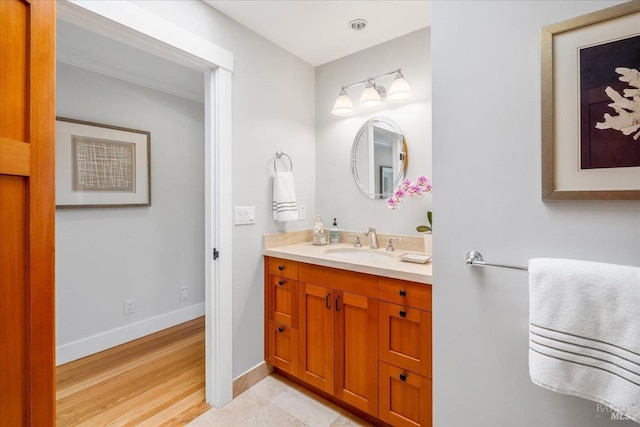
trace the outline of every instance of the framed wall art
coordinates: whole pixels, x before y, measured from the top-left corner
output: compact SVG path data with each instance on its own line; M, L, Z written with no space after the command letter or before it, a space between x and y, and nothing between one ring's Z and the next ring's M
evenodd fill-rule
M65 118L56 117L56 208L147 207L151 205L150 161L150 132Z
M542 104L542 200L640 200L640 1L626 3L541 28Z

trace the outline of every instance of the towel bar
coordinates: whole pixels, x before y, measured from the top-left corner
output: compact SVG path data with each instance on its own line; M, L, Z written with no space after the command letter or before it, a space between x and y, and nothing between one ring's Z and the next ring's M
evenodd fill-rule
M282 156L286 156L290 163L290 168L289 172L293 172L292 171L293 166L291 158L285 153L281 151L277 151L275 155L276 158L274 159L273 164L275 172L278 173L276 165L276 162L277 160L282 158Z
M505 264L501 264L489 263L484 261L482 256L479 252L475 251L471 251L466 253L466 264L471 267L475 266L486 267L494 267L508 269L522 270L527 271L528 267Z

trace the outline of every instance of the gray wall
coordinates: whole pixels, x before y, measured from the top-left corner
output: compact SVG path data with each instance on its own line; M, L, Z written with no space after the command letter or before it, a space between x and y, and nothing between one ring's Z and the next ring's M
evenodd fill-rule
M639 266L640 240L640 202L542 202L540 186L540 27L613 5L618 2L595 1L515 2L433 2L433 98L434 180L438 184L433 203L438 220L433 245L437 256L434 266L434 360L434 426L612 426L637 425L631 422L614 422L597 416L595 403L575 397L558 394L533 385L528 377L528 299L527 276L524 272L497 270L476 271L464 266L465 251L480 250L488 261L522 264L535 257L564 257Z
M409 165L407 177L413 180L419 175L431 176L431 38L430 29L426 28L323 65L316 68L316 179L317 205L326 225L336 216L342 229L359 230L371 226L388 233L416 234L415 226L426 223L426 212L431 206L431 194L404 201L396 211L388 209L384 201L370 199L360 192L352 177L350 164L352 143L361 125L372 117L385 116L396 122L406 135L409 154ZM407 101L395 103L385 102L381 108L368 112L358 110L357 105L363 86L348 90L355 108L353 115L346 117L332 115L331 110L341 87L370 77L386 73L401 67L413 91L413 97ZM388 89L392 78L387 78L382 84Z
M233 176L226 182L233 187L233 205L238 206L256 206L256 224L251 226L238 226L233 230L233 376L237 376L263 361L263 283L262 234L311 228L315 209L315 127L314 68L200 1L138 1L137 5L193 32L232 52L234 59L232 98ZM278 224L271 219L273 159L277 150L285 151L292 158L298 203L307 206L307 220Z
M56 211L56 245L57 345L60 346L204 302L204 236L204 163L204 108L203 104L63 64L57 63L57 115L70 118L143 130L151 132L151 162L152 206L147 208L73 209ZM124 316L124 301L133 298L137 304L135 313ZM189 300L179 301L180 286L189 286Z

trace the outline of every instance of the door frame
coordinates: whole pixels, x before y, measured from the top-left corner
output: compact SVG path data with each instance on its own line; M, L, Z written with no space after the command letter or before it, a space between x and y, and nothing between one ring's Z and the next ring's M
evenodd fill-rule
M205 85L205 290L205 387L207 403L219 408L233 399L232 348L232 209L232 187L222 184L223 178L232 176L232 134L231 97L233 62L233 54L209 41L128 1L108 2L85 0L57 0L58 18L203 73ZM217 260L213 259L213 247L221 254Z

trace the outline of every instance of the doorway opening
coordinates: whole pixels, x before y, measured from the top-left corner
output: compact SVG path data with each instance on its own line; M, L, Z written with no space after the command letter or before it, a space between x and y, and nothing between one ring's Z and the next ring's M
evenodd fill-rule
M109 2L58 2L58 18L63 21L95 32L159 57L179 64L203 75L204 111L204 183L200 183L204 193L204 246L201 253L204 275L205 350L206 360L206 402L220 408L232 399L231 338L231 240L232 219L230 210L219 207L231 205L231 187L220 185L221 177L231 176L231 77L233 56L223 49L147 11L127 2L119 3L117 8L111 8ZM154 331L141 322L128 329L134 338ZM226 255L216 261L213 256L214 248ZM90 347L94 343L84 339L78 346ZM136 220L144 221L144 212ZM160 234L171 230L155 230Z

